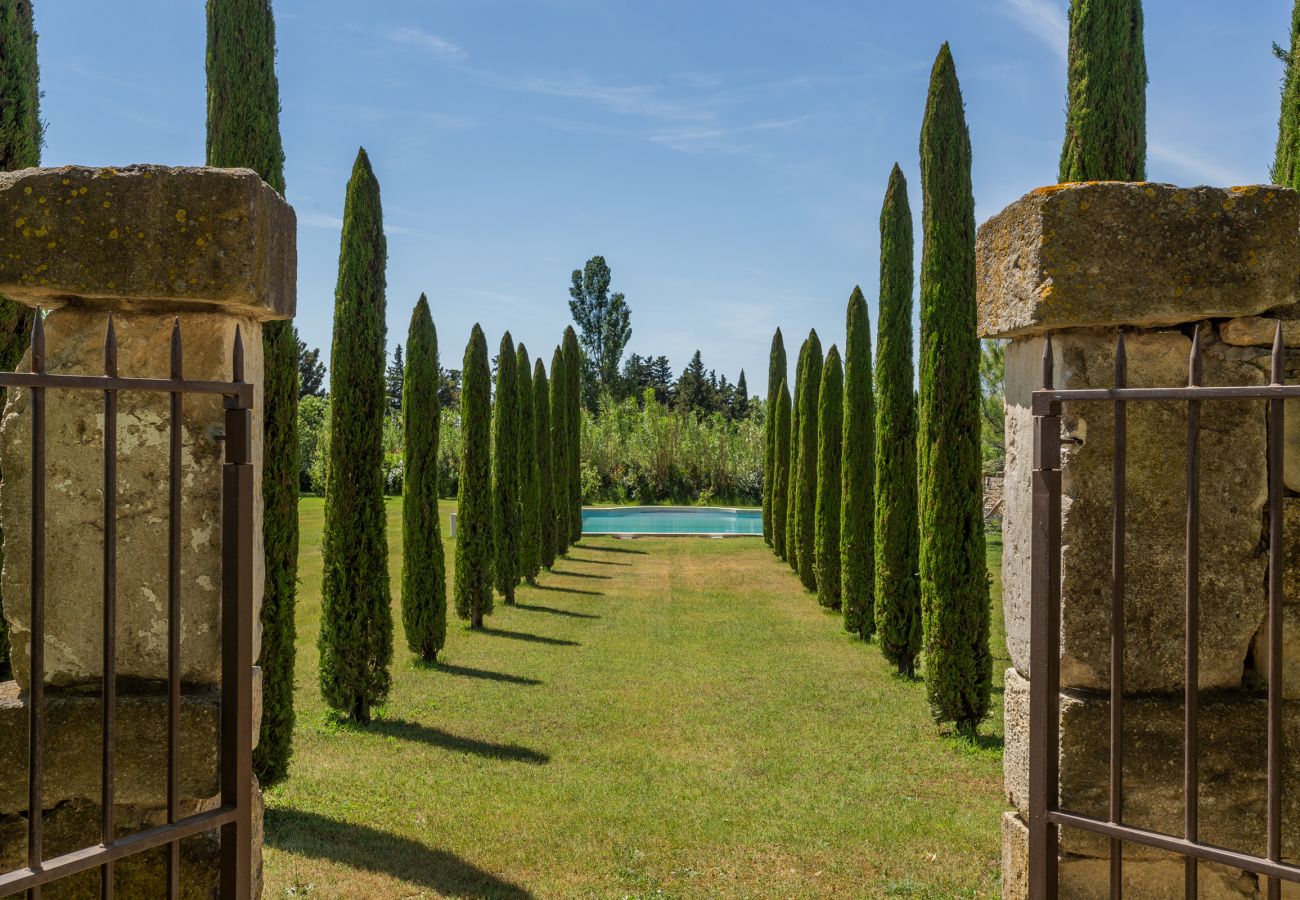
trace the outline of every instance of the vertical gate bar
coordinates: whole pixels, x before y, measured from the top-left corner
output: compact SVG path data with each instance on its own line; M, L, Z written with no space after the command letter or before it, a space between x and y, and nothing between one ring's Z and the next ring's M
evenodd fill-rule
M1059 404L1053 401L1044 416L1035 407L1035 434L1031 533L1032 537L1030 617L1030 708L1029 889L1031 898L1055 898L1057 891L1057 827L1047 820L1048 813L1058 805L1058 712L1059 650L1060 434ZM1046 336L1043 357L1043 388L1051 391L1055 375L1051 333Z
M1282 592L1283 532L1282 499L1284 421L1284 401L1272 398L1269 402L1268 484L1269 534L1268 624L1269 639L1267 762L1267 859L1277 862L1281 857L1281 811L1283 734L1282 729ZM1277 323L1271 357L1271 383L1275 385L1283 384L1282 322ZM1268 878L1268 900L1279 900L1282 882L1279 878Z
M169 824L174 824L180 819L179 794L179 771L181 672L180 656L181 634L180 608L182 412L183 394L173 391L170 395L170 421L168 571L168 720L167 743L167 814ZM173 900L180 896L180 841L171 841L167 849L167 898ZM179 317L174 320L171 338L171 378L178 381L182 378L183 353Z
M226 398L225 433L225 462L223 466L222 609L222 671L221 788L223 805L235 808L235 820L221 829L221 895L224 900L247 900L250 893L251 861L251 754L252 585L252 528L253 468L251 464L251 412L238 396ZM232 363L234 383L244 381L244 353L241 332L237 325Z
M31 387L32 409L31 544L30 598L31 612L29 740L28 868L41 870L43 853L43 805L44 659L44 618L46 414L45 387ZM45 372L46 351L42 309L38 307L34 317L31 344L31 371L39 375ZM30 900L40 900L42 889L38 886L29 890Z
M1125 528L1126 512L1127 418L1126 401L1115 399L1114 404L1112 495L1113 516L1112 529L1110 711L1109 799L1109 820L1119 825L1123 818L1123 693L1125 650ZM1113 900L1122 898L1123 841L1113 837L1110 841L1110 895ZM1127 365L1125 335L1121 328L1116 341L1114 367L1115 388L1127 387Z
M1200 603L1199 580L1200 466L1200 400L1188 400L1187 424L1185 578L1186 602L1185 606L1184 799L1185 810L1184 837L1192 843L1198 839L1199 743L1199 611ZM1202 378L1202 360L1199 324L1194 333L1190 354L1188 384L1192 387L1200 386ZM1185 858L1185 897L1189 900L1196 900L1198 893L1198 860L1190 855Z
M116 661L116 504L117 470L116 460L117 438L118 391L104 390L103 504L104 528L102 574L103 580L103 679L101 800L101 845L108 846L114 842L115 746ZM104 375L116 378L118 353L113 318L110 311L104 342ZM110 860L100 867L101 900L112 900L114 893L114 864Z

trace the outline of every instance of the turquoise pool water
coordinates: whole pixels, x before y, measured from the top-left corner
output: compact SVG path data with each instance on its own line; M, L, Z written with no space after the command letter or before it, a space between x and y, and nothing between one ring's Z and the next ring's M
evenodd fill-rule
M583 534L721 534L762 535L762 514L760 509L738 509L707 507L625 507L621 508L587 508L583 510Z

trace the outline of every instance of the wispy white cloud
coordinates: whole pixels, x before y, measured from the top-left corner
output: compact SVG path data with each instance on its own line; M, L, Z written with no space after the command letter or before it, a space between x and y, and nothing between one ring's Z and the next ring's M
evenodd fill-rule
M1180 147L1157 141L1148 141L1148 156L1177 170L1184 176L1181 180L1185 183L1196 183L1220 186L1248 183L1251 179L1243 179L1241 174L1217 162L1186 151Z
M1049 46L1062 59L1066 59L1068 50L1068 23L1065 6L1065 0L999 0L1000 8L1004 13L1017 21L1022 27Z
M766 120L746 125L739 125L731 127L689 126L662 129L651 135L652 141L677 151L686 153L719 152L746 154L755 152L751 144L739 143L736 139L744 135L760 132L790 129L810 119L812 115L802 115L797 117L775 120Z
M601 84L583 77L556 79L529 77L510 85L518 89L549 96L576 99L594 103L621 114L682 121L708 121L714 118L714 112L701 103L666 98L661 88L645 85L619 85Z
M341 229L343 223L341 218L323 213L313 212L299 212L297 219L298 224L313 228L336 229Z
M414 26L404 26L388 30L387 38L395 43L417 47L447 60L463 60L468 54L464 49L452 41L435 34Z

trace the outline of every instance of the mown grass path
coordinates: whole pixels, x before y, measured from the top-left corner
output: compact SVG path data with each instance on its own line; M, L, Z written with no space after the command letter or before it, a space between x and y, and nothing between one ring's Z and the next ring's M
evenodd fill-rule
M930 721L922 684L895 678L875 648L851 640L759 539L585 540L512 607L498 606L484 633L471 633L453 618L442 660L432 670L415 664L398 634L391 700L369 730L342 728L330 722L317 690L321 504L312 498L302 503L303 540L298 622L298 724L290 779L266 794L266 897L923 897L996 896L1001 799L1000 704L979 748L940 734ZM392 573L400 571L400 505L389 502Z

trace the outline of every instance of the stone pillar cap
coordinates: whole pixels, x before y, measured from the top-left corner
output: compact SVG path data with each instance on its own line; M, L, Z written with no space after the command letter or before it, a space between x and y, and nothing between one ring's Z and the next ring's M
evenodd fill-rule
M1141 327L1168 326L1211 318L1253 315L1300 302L1300 192L1272 185L1222 188L1178 186L1143 182L1088 182L1039 187L981 225L976 242L979 333L985 338L1026 336L1058 328L1127 325Z
M160 310L219 309L264 320L293 318L296 300L296 216L291 206L252 170L136 165L119 168L33 168L0 174L0 295L29 305L98 304L110 309L134 305Z

